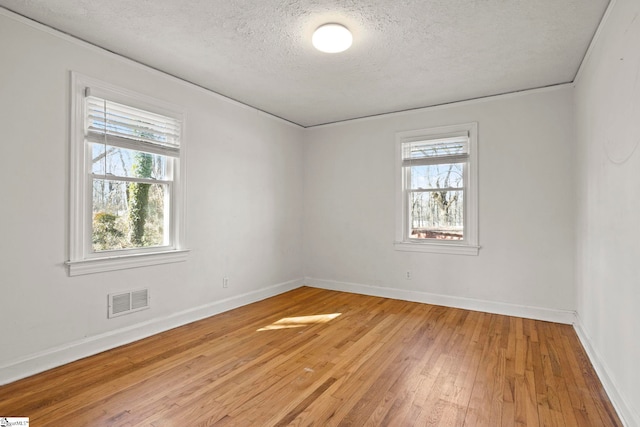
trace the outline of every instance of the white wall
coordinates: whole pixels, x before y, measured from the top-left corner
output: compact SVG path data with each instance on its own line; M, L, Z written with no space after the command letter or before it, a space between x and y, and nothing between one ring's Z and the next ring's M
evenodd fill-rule
M507 96L309 129L305 146L305 211L304 226L305 272L311 284L386 295L408 296L413 299L527 315L521 306L540 308L533 315L554 318L554 310L571 312L574 308L573 272L574 252L574 151L572 87L565 87ZM447 255L394 251L394 148L395 132L478 121L479 127L479 235L481 248L479 256ZM404 279L406 270L412 270L413 280ZM484 305L467 299L491 301Z
M65 37L0 9L0 136L2 142L0 272L0 342L0 384L32 372L199 317L299 286L302 282L302 134L302 129L70 38ZM70 70L179 105L186 113L187 186L187 245L192 251L187 262L68 278L64 263L68 258L68 197ZM107 293L149 286L152 308L142 312L107 320ZM229 288L222 289L222 276L229 276Z
M584 339L602 379L610 385L609 392L619 404L619 412L626 418L629 425L640 425L640 185L640 108L640 3L636 0L617 0L610 9L588 59L584 65L576 87L576 130L579 154L578 192L579 196L579 224L577 244L577 308Z

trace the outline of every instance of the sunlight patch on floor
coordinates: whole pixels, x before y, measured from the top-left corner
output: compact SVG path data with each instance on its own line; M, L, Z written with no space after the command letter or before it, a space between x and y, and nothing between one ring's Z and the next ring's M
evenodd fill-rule
M282 329L299 328L315 324L326 323L341 315L341 313L334 313L330 314L324 314L304 316L283 318L265 327L258 329L257 331L277 330Z

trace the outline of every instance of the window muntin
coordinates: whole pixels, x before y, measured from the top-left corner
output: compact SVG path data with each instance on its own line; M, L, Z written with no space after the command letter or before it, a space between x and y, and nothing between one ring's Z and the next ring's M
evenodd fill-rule
M72 72L72 113L70 241L69 275L83 274L185 260L188 251L184 249L184 150L182 114L172 105Z
M477 123L397 133L397 168L399 176L397 191L396 249L414 251L477 254Z

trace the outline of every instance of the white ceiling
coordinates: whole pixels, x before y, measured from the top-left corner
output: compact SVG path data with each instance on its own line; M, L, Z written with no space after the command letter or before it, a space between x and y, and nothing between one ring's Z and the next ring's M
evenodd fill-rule
M226 0L54 0L0 0L0 6L104 48L236 100L303 126L308 126L572 82L607 6L610 0ZM354 33L354 45L344 53L330 54L318 52L310 44L312 32L320 25L328 22L342 23Z

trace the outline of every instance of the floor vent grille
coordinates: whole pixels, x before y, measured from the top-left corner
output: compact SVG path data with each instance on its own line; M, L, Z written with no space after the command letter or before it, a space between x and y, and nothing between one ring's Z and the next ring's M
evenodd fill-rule
M108 318L115 317L149 308L149 289L141 289L132 291L116 293L108 295Z

